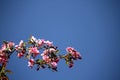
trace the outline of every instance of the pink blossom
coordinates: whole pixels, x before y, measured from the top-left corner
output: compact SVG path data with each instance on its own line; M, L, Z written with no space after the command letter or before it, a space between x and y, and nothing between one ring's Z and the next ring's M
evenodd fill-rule
M42 54L41 55L41 56L48 55L49 52L47 48L46 50L44 50Z
M82 58L79 52L72 52L71 55L76 59L81 59Z
M7 42L9 43L4 43L2 46L1 50L3 51L7 50L12 51L10 50L14 47L15 43L13 42Z
M49 59L49 56L45 55L41 58L44 60Z
M33 36L32 37L31 35L30 40L33 44L34 42L37 43L37 39Z
M75 63L71 62L69 64L69 68L72 68L74 64Z
M41 47L44 43L44 39L38 39L38 43L37 41L38 45L38 47Z
M44 41L45 44L50 47L51 46L53 46L53 42L51 42L47 40L48 41Z
M8 42L8 47L11 48L16 44L13 42Z
M52 67L57 67L57 63L55 62L53 62L51 63Z
M67 46L66 51L72 55L75 59L79 59L77 58L81 59L81 57L80 53L75 50L75 49L71 47L68 47Z
M67 52L71 52L75 49L71 47L67 47L66 50Z
M0 63L2 63L2 64L7 62L8 60L4 55L2 56L0 56Z
M49 53L52 53L53 51L53 53L57 51L53 48L49 48Z
M28 66L32 68L33 67L35 62L34 59L30 59L28 62Z
M18 50L22 49L23 47L23 45L24 43L22 39L19 44L20 45L15 45L15 49Z
M5 57L5 53L1 48L0 50L0 63L2 63L2 64L7 62L8 60L6 56Z
M6 44L3 44L1 50L4 51L5 51L7 47Z
M61 58L57 58L53 61L57 63L58 63L60 59Z
M50 60L49 56L45 55L41 57L43 58L42 59L46 62L48 63L51 62L51 58Z
M34 55L35 58L39 53L40 53L38 49L36 48L38 47L33 47L29 48L29 53Z
M21 52L16 55L20 58L23 57L24 54Z
M48 55L53 52L55 52L57 51L53 48L48 48L50 49L45 49L41 55L41 56Z
M22 39L19 44L20 47L23 47L24 41Z

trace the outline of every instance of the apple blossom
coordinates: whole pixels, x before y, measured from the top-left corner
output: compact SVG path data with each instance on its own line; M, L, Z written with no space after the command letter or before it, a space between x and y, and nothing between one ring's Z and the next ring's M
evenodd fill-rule
M8 61L8 59L4 56L0 56L0 63L4 64L5 62L5 65Z
M57 58L53 60L55 61L54 62L58 63L60 59L61 58Z
M74 59L81 59L81 57L80 53L75 50L75 49L71 47L67 47L66 50L67 52L71 54Z
M18 50L19 50L23 49L24 43L22 39L19 44L20 45L15 45L15 49Z
M20 58L24 56L24 53L21 52L16 55Z
M50 54L49 53L49 50L47 49L45 50L44 50L42 54L41 55L41 56L46 55Z
M36 48L38 47L31 47L29 48L29 52L31 55L32 53L35 58L39 53L40 53L38 49Z
M51 63L52 67L57 67L57 63L55 62L53 62Z
M37 43L37 39L33 36L30 37L30 42L33 43Z
M55 53L56 51L57 50L53 48L49 48L49 53Z
M0 67L1 67L5 68L2 70L5 70L7 64L12 53L13 54L15 52L17 53L17 57L20 58L25 57L28 61L28 65L30 68L34 67L34 64L36 68L37 66L36 70L39 70L41 68L48 68L54 70L52 71L57 71L57 66L60 59L64 59L65 60L67 65L68 65L70 69L71 68L73 67L74 63L75 60L82 59L82 57L80 53L81 52L76 51L73 47L67 47L66 49L67 53L66 54L58 55L59 51L57 47L52 44L54 43L47 40L46 42L44 39L37 39L33 36L31 36L28 42L23 42L25 41L21 40L18 45L15 45L15 43L11 41L10 42L6 41L4 41L1 48L0 49ZM6 73L4 72L5 71L0 70L0 74L4 74L5 76L2 77L0 76L0 80L4 78L5 77L6 77ZM41 55L42 56L37 56L37 55ZM5 73L1 73L2 72L3 72ZM43 54L40 54L41 53Z
M74 64L72 60L69 64L69 68L72 68Z
M53 42L51 42L47 40L48 41L44 41L45 44L50 47L51 46L53 46Z
M44 43L44 39L38 39L38 43L37 41L38 47L41 47Z
M5 51L7 47L6 44L3 44L1 50L4 51Z
M28 66L32 68L33 67L35 62L34 59L30 59L28 62Z
M42 59L47 63L51 62L51 58L50 60L49 56L45 55L41 57L43 58Z

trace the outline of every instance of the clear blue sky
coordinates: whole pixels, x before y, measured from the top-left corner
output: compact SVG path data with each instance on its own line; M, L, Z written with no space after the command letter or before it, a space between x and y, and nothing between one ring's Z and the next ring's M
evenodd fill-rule
M18 59L15 54L12 56L8 65L8 68L12 70L13 74L9 75L10 79L11 80L18 80L16 79L23 80L120 80L120 41L120 1L118 0L0 0L0 45L2 42L2 40L14 41L17 43L22 39L26 42L31 34L38 38L43 38L54 42L54 45L57 45L61 51L61 53L65 53L65 48L68 46L72 46L82 53L83 59L82 61L77 61L75 62L75 66L71 69L68 68L63 60L59 62L58 68L59 72L53 72L47 69L38 71L35 71L35 69L29 69L27 66L27 62L23 59Z

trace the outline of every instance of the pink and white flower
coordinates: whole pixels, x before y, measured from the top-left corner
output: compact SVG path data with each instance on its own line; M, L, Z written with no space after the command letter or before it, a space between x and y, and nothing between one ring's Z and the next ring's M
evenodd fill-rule
M7 47L6 44L3 44L1 50L4 51L5 51Z
M8 42L8 47L11 48L16 44L13 42Z
M20 58L24 56L25 55L21 52L16 55Z
M51 62L51 58L50 60L49 56L45 55L41 57L43 58L42 59L47 63Z
M30 40L33 44L34 42L37 43L37 39L33 36L32 37L31 35Z
M24 41L22 39L19 44L20 45L15 45L15 49L18 50L19 50L23 49L24 43Z
M1 55L0 58L0 63L4 64L5 63L9 60L3 55Z
M71 62L69 64L69 68L72 68L74 64L75 63Z
M39 48L40 47L44 44L44 39L38 39L37 43Z
M33 67L35 62L34 59L30 59L28 62L28 66L32 68Z
M52 62L51 64L53 68L57 67L57 63L56 62Z
M70 47L67 47L66 50L68 52L73 52L73 49L75 52L74 48Z
M24 43L24 41L22 39L19 44L20 47L23 47Z
M56 49L52 48L49 48L49 53L51 53L54 52L52 53L56 52Z
M40 53L38 49L36 48L38 47L30 47L29 49L29 53L34 55L35 58L39 53Z
M73 58L77 59L81 59L81 57L80 53L75 50L75 49L71 47L67 47L66 50L66 51L72 55L73 57Z
M44 41L45 44L50 47L51 46L53 46L53 42L51 42L47 40L48 41Z
M42 54L41 55L41 56L48 55L49 51L47 48L46 50L44 50Z
M1 50L3 51L7 50L11 51L11 48L12 50L15 44L14 42L6 42L8 43L4 43L2 46Z

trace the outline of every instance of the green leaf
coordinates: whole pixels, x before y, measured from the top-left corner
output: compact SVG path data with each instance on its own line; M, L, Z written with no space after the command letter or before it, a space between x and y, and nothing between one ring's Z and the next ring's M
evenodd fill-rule
M26 56L27 60L28 58L29 60L31 55L30 54L26 54L25 58Z
M26 42L24 42L23 44L24 48L26 46Z
M13 72L10 70L5 70L5 72L11 74Z
M69 62L67 60L66 62L67 66Z
M37 59L36 62L37 64L38 62L38 64L42 62L42 60L41 59Z
M57 55L53 53L51 55L52 58L57 57Z
M30 42L29 40L28 44L32 44L31 40Z
M4 40L3 43L7 44L8 42Z
M57 54L61 51L59 50L58 50L54 53Z

